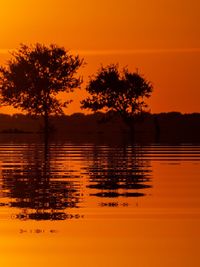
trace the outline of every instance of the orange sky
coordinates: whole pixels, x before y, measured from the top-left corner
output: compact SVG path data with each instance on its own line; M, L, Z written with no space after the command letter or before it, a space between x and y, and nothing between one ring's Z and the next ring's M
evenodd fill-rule
M152 112L170 111L193 112L200 112L200 79L198 78L200 66L200 20L199 16L200 4L199 0L123 0L86 0L82 1L52 0L2 0L0 12L0 61L2 65L8 57L7 50L19 47L19 43L33 43L40 42L46 44L55 43L78 53L85 58L87 65L82 72L86 81L88 75L95 72L101 63L106 64L119 62L121 66L128 65L130 70L139 69L154 85L154 92L151 98L150 104ZM84 98L84 91L76 91L74 103L67 109L66 113L79 112L79 99ZM2 108L3 113L9 109Z

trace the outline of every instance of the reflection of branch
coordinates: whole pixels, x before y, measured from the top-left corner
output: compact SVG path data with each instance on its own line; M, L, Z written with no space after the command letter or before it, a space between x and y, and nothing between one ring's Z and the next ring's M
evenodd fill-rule
M79 186L70 180L55 180L55 178L58 178L63 175L57 171L56 160L51 158L57 156L50 153L49 146L45 145L46 146L39 146L39 145L32 147L31 152L28 150L23 153L23 164L18 167L13 166L12 169L3 168L3 187L6 191L5 196L10 198L10 206L19 208L24 210L16 216L20 219L49 220L63 220L77 217L77 215L70 215L65 212L66 209L77 208L80 201ZM55 164L52 166L52 161ZM54 177L54 180L50 179Z
M63 212L59 212L52 211L48 212L38 212L26 214L22 213L17 215L16 218L22 220L32 219L33 220L58 220L75 219L79 219L84 217L83 215L75 214L67 214Z
M146 195L144 193L134 192L121 193L113 192L104 192L100 193L101 192L94 194L89 194L92 196L102 197L109 198L124 197L141 197Z
M104 180L101 184L101 181L99 181L99 184L88 185L88 188L92 188L105 190L109 189L107 190L125 189L138 189L136 190L140 189L149 188L152 186L146 184L142 184L138 182L140 181L133 183L135 182L128 184L119 184L115 181L111 182L113 181L107 181L107 184Z
M88 168L89 178L90 183L87 187L93 190L97 189L97 192L92 193L89 195L103 198L132 197L141 197L145 196L145 192L137 192L151 187L149 183L150 179L150 171L148 167L148 162L142 160L142 156L138 153L139 151L125 147L123 149L106 147L108 148L101 149L101 147L94 147L94 152L89 154L92 155L89 159L90 164Z

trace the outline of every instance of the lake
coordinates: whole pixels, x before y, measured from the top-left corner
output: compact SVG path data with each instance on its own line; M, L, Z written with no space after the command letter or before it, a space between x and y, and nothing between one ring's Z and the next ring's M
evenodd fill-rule
M200 243L200 144L125 144L87 143L64 141L52 141L46 146L41 142L27 141L19 140L0 142L0 266L4 267L11 266L111 266L154 266L200 266L200 259L199 255Z

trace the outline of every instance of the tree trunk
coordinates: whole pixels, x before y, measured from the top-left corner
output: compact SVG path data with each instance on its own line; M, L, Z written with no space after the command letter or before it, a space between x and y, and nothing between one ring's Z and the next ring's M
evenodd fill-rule
M128 126L129 130L129 136L131 143L135 141L135 121L133 117L122 116L122 118L126 125Z
M49 127L49 116L47 111L45 111L44 118L44 129L45 141L47 139L48 141Z
M135 141L135 125L133 121L130 121L128 127L129 125L130 135L130 141L133 142Z

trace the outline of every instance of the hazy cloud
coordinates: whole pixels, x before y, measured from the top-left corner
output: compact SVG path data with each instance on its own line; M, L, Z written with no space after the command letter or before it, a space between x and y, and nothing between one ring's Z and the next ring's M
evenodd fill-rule
M69 50L70 52L85 55L109 55L122 55L141 54L153 54L172 53L198 53L200 52L200 48L175 48L169 49L165 48L167 49L127 49L109 50ZM13 51L17 49L12 48L10 49L3 48L1 49L0 50L0 54L8 54L8 53Z
M86 55L122 55L141 54L153 54L172 53L195 53L200 52L200 48L177 48L173 49L133 49L115 50L73 50L72 52L81 54Z

